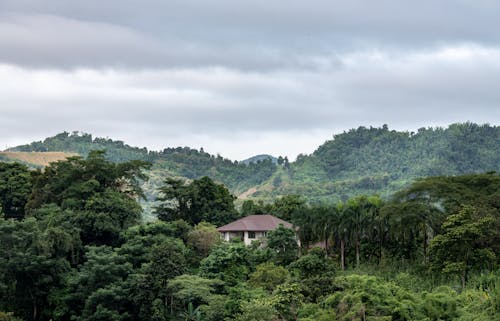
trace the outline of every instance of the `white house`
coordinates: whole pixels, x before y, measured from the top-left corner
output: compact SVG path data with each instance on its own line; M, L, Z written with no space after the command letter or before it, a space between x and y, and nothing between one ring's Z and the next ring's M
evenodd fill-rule
M260 240L266 236L267 232L275 229L282 225L286 228L293 229L293 225L288 222L271 215L250 215L223 226L217 229L221 234L224 240L228 241L233 238L240 238L246 245L250 245L254 240Z

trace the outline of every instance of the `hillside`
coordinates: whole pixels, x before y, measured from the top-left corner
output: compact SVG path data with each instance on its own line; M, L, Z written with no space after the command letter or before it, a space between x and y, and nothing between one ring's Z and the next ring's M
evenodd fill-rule
M261 155L256 155L247 159L240 161L240 162L245 164L256 163L264 160L271 159L273 163L277 164L278 160L279 159L271 155L265 154L259 154Z
M357 194L377 194L387 196L412 182L417 178L436 175L454 175L492 171L500 171L500 127L467 123L451 125L447 128L421 128L416 133L391 130L386 126L380 128L360 127L334 136L310 155L300 155L294 163L285 162L280 165L274 163L274 158L262 157L255 162L237 162L187 147L167 148L159 152L129 146L123 142L100 138L93 138L90 134L64 133L33 143L16 147L9 150L20 152L66 152L84 155L93 149L105 149L110 160L120 162L135 159L147 160L153 164L150 174L151 180L144 185L150 200L155 197L157 187L164 177L171 176L195 179L206 175L228 186L232 192L245 198L257 198L268 200L280 195L301 194L313 202L321 201L332 202L346 199Z
M307 195L310 199L321 201L346 199L356 194L379 194L387 196L418 178L439 175L455 175L500 170L500 127L487 125L479 125L471 123L452 124L447 128L420 128L417 133L392 131L386 126L379 128L371 128L360 127L335 136L317 149L313 154L299 157L288 169L277 172L254 196L273 196L285 194L296 194Z
M54 162L65 159L68 157L77 155L76 153L60 152L0 152L0 160L12 160L28 164L43 166L49 165L49 163Z

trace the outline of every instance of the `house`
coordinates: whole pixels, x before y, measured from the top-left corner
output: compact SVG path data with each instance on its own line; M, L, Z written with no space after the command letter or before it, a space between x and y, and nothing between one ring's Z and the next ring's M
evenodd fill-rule
M240 238L246 245L250 245L253 241L260 240L266 236L267 232L275 229L282 225L287 228L293 229L293 225L288 222L271 215L250 215L218 228L217 230L221 233L221 236L226 242L233 238Z

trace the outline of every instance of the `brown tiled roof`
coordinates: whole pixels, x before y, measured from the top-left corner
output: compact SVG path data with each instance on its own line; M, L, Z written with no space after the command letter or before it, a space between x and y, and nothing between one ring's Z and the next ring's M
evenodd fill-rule
M242 218L217 229L220 232L253 231L268 231L273 230L279 227L280 224L287 228L293 228L292 224L276 217L271 215L251 215Z

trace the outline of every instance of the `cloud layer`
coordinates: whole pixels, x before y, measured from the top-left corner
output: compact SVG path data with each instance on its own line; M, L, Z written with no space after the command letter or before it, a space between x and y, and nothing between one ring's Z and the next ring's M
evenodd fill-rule
M10 146L67 130L80 130L124 140L129 143L156 149L169 146L189 145L239 160L260 152L293 157L300 153L309 153L333 133L361 125L389 124L393 128L413 130L421 126L442 125L466 120L498 124L500 119L500 94L496 88L500 78L500 37L496 31L500 25L494 18L500 7L495 1L423 1L409 5L398 1L324 1L265 1L240 2L228 1L146 1L88 1L82 2L5 0L0 3L0 136L2 145Z

